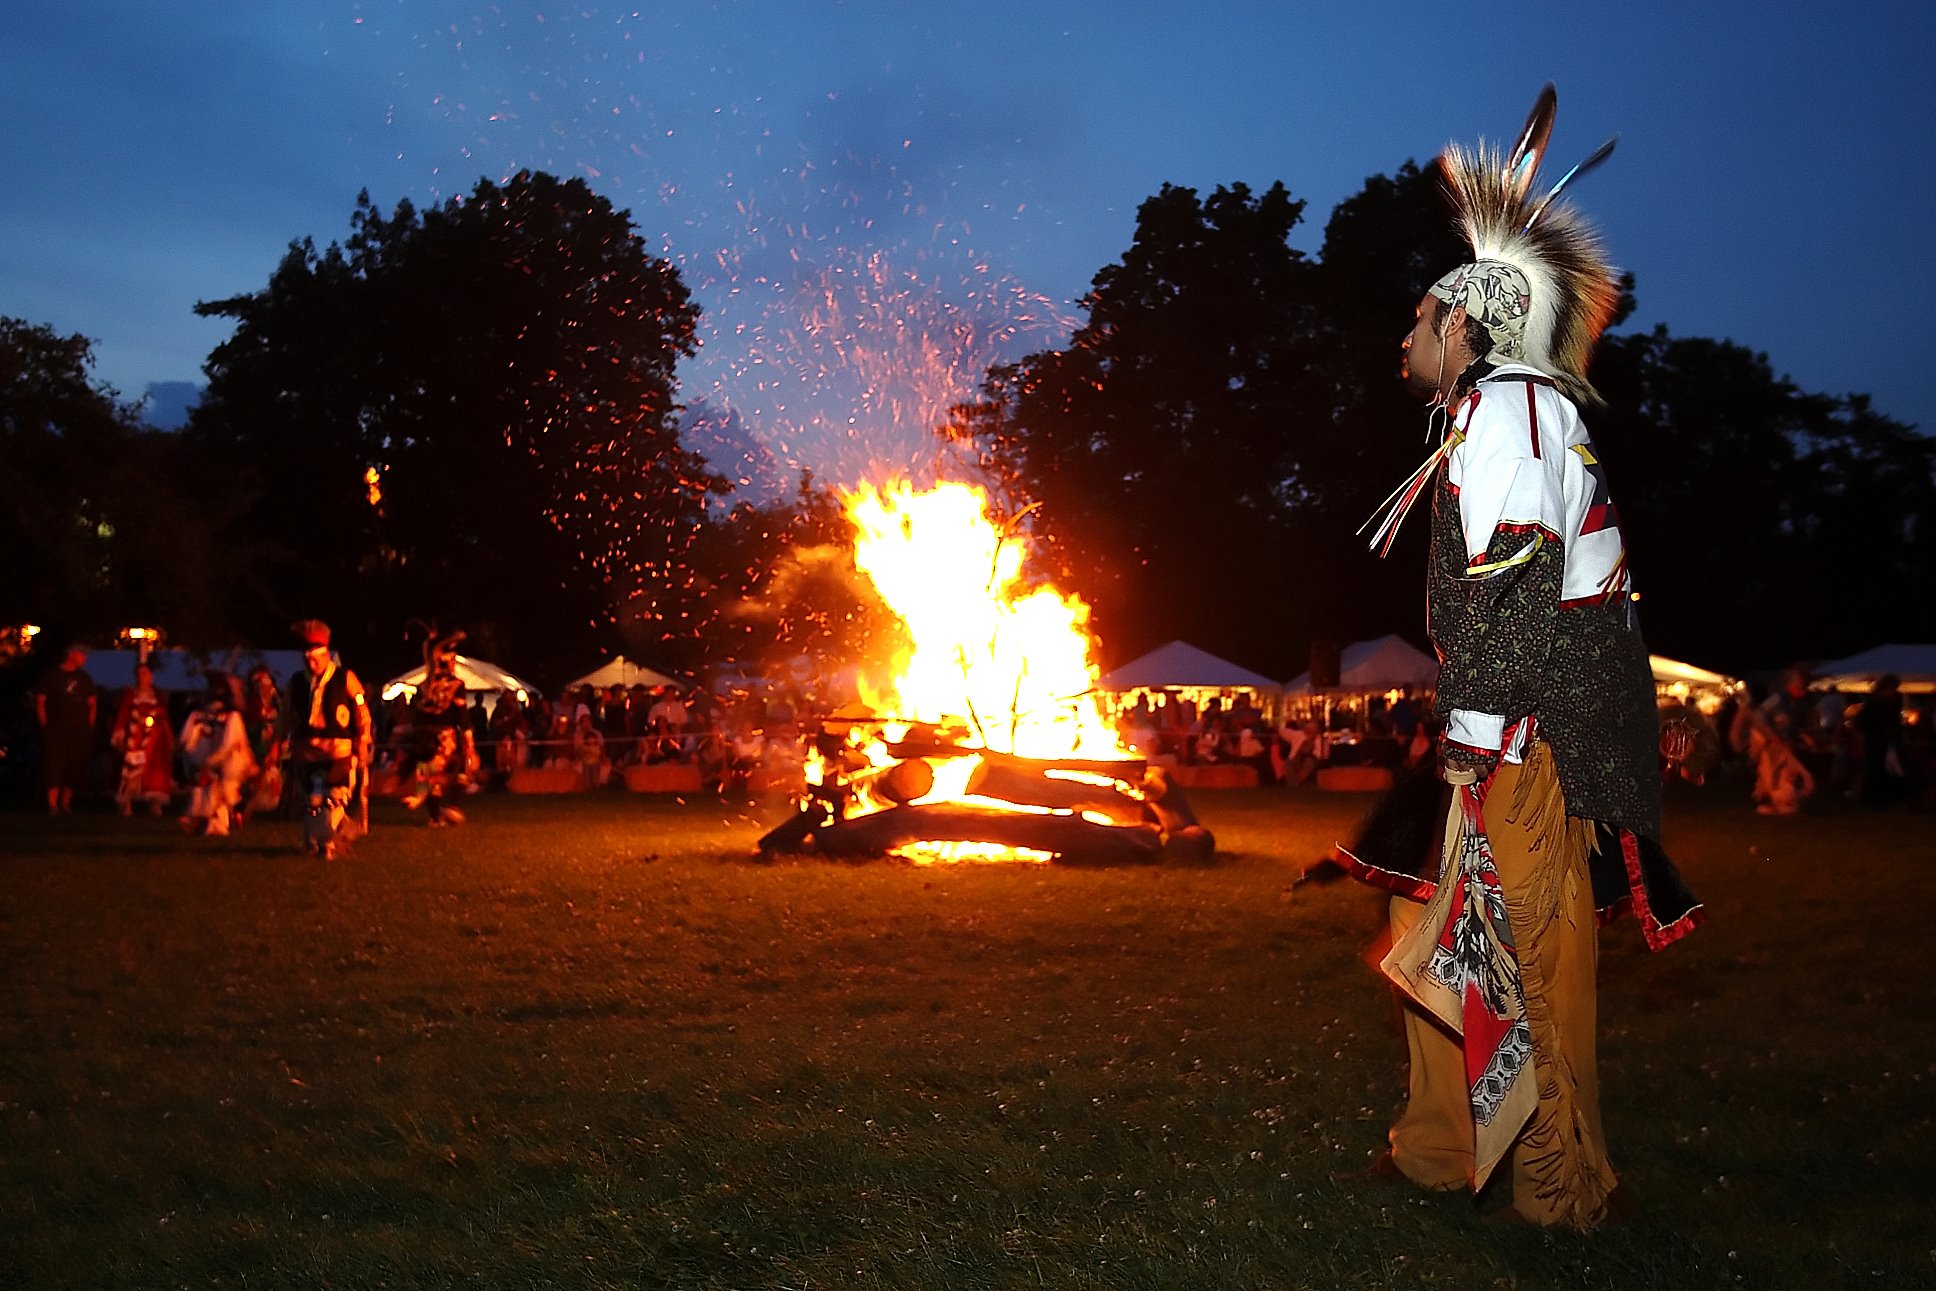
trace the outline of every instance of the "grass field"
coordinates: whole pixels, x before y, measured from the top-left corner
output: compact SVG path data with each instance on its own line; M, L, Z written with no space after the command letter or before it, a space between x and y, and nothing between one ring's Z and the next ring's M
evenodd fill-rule
M1367 1164L1403 1091L1402 1048L1388 996L1362 955L1382 922L1382 899L1354 885L1287 886L1364 805L1356 797L1258 792L1197 795L1223 853L1214 867L1105 869L758 863L751 847L777 811L634 799L477 799L467 828L434 832L384 806L373 837L333 866L299 856L293 824L261 823L228 840L185 840L164 821L0 816L0 1282L7 1286L912 1288L1921 1287L1936 1285L1936 1012L1926 998L1936 862L1930 815L1761 820L1729 794L1673 801L1669 843L1710 910L1710 926L1664 955L1646 953L1630 920L1603 933L1602 1065L1612 1151L1642 1206L1636 1222L1586 1238L1489 1222L1502 1199L1430 1195L1340 1176Z

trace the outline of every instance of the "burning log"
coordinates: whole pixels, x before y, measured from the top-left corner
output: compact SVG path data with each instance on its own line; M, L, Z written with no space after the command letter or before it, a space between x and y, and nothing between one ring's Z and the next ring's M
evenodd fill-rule
M915 758L898 762L871 774L853 777L844 782L847 787L856 793L866 788L881 799L898 804L908 803L930 794L935 784L935 773L930 764L923 759Z
M1141 801L1122 792L1112 785L1033 774L1011 762L984 760L967 782L967 793L1024 805L1102 814L1118 824L1136 824L1148 819Z
M896 757L977 757L985 764L1040 775L1053 771L1077 773L1108 778L1135 785L1143 776L1148 764L1142 759L1099 760L1069 757L1059 758L1035 758L937 740L916 740L911 738L889 746L888 751Z
M1163 835L1153 823L1101 824L1078 815L1013 811L959 803L907 804L813 830L813 849L828 856L853 857L884 855L904 846L926 842L986 843L1053 854L1062 863L1108 863L1153 862L1161 858Z
M1215 840L1200 826L1182 791L1162 769L1138 760L1041 759L967 747L924 732L929 738L895 744L889 752L903 759L883 767L856 767L853 756L829 757L830 782L812 787L799 812L760 839L762 852L809 852L844 858L888 854L920 844L970 844L1050 856L1065 863L1149 862L1165 856L1201 859L1211 855ZM977 759L964 791L978 801L920 801L935 789L935 762L963 757Z

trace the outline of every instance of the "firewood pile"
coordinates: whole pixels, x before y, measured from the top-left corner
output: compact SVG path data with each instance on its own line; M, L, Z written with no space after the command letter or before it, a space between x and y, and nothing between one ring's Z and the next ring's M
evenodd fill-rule
M811 733L821 782L807 784L796 813L759 840L762 853L811 854L850 859L884 856L930 845L977 844L991 860L1006 848L1064 864L1114 864L1208 859L1215 845L1164 768L1139 760L1040 759L993 751L964 743L967 731L856 718L822 720ZM958 796L935 797L937 781L961 781L964 759L968 759L965 787ZM886 750L886 762L863 751L871 743Z

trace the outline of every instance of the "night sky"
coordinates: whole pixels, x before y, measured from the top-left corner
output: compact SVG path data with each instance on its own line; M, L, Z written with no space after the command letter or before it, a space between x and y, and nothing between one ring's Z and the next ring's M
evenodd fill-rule
M811 458L830 424L921 420L971 387L988 360L1062 343L1090 277L1129 246L1136 206L1161 186L1283 182L1310 205L1297 243L1314 250L1332 204L1409 158L1427 162L1447 139L1511 135L1546 79L1561 90L1550 177L1616 131L1620 150L1576 195L1638 282L1635 326L1730 338L1761 351L1808 390L1870 393L1891 416L1936 427L1928 365L1936 282L1928 241L1936 6L1594 5L995 3L967 7L897 3L451 4L389 0L296 4L11 0L0 13L1 312L95 338L98 376L134 399L158 383L193 382L226 323L192 316L193 302L259 289L290 240L344 238L357 190L427 205L527 166L580 177L632 215L647 243L677 261L707 313L701 359L682 368L683 398L725 408Z

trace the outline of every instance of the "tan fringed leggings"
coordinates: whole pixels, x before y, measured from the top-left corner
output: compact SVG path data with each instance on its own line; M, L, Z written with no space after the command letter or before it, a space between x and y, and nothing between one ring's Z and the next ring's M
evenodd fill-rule
M1483 814L1517 950L1534 1049L1538 1107L1512 1149L1511 1179L1514 1208L1534 1223L1589 1228L1599 1221L1617 1180L1606 1154L1599 1104L1596 1050L1597 933L1586 862L1593 826L1566 816L1550 748L1536 740L1522 765L1502 764L1487 797ZM1409 1002L1403 1010L1410 1065L1408 1106L1390 1132L1394 1163L1412 1180L1426 1187L1451 1189L1468 1184L1472 1176L1474 1136L1461 1042ZM1401 937L1423 913L1422 904L1395 897L1390 914L1393 937Z

